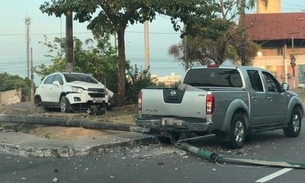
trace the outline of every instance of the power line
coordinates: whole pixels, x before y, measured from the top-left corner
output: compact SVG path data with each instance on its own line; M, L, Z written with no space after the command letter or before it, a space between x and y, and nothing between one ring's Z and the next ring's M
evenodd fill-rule
M172 35L180 35L180 33L172 32L156 32L150 31L150 34ZM21 33L0 33L0 36L24 36L27 34ZM33 36L50 35L60 35L60 33L33 33L29 35ZM133 33L140 34L144 34L144 31L126 31L126 33ZM90 32L74 32L74 34L93 34Z

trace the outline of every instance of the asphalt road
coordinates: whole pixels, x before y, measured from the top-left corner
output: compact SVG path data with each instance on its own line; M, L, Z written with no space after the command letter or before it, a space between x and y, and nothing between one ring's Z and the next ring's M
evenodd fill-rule
M27 158L4 154L0 154L0 183L45 183L50 182L83 183L169 183L183 183L188 182L197 183L209 183L214 182L221 183L225 182L244 183L258 182L279 183L303 183L305 178L305 169L294 169L267 167L248 165L224 163L215 164L199 158L193 154L178 149L172 146L158 145L154 145L122 150L115 150L109 153L97 156L93 156L77 158L59 158L55 159L41 158ZM251 138L242 149L232 150L226 148L212 138L208 138L192 143L195 145L222 155L268 160L285 161L301 163L305 163L305 131L303 127L302 132L298 138L286 138L281 130L256 134L251 136Z

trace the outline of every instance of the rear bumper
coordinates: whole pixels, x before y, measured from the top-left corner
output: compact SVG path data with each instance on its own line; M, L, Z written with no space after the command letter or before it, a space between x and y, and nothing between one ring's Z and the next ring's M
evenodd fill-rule
M209 122L202 120L187 119L167 118L137 118L136 120L136 124L141 127L157 129L163 131L169 131L190 132L212 132L214 128L213 126L213 122Z

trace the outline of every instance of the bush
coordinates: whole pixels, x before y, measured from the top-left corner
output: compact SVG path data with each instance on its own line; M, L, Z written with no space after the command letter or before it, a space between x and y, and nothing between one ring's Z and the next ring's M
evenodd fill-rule
M125 85L126 89L126 100L127 104L133 104L137 103L137 99L138 95L142 88L144 88L148 86L156 86L155 82L156 78L152 78L150 73L149 72L149 67L147 70L139 71L139 70L136 64L135 67L131 67L128 69L127 70L127 77Z

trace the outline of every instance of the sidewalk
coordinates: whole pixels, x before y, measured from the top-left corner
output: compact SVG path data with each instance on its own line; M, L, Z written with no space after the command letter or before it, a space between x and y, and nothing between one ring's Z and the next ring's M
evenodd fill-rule
M141 145L145 145L153 143L159 143L155 136L138 133L130 132L120 132L113 135L97 136L93 138L82 138L70 140L63 140L44 138L18 132L0 132L0 152L22 156L35 157L69 157L84 156L89 155L100 154L108 152L113 149L116 149L130 147Z

